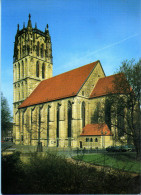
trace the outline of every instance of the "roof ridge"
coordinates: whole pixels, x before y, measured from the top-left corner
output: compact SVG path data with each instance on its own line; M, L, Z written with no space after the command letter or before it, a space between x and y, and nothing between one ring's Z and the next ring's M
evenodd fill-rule
M94 88L93 89L93 90L90 96L88 97L90 98L101 97L107 95L108 95L109 89L114 95L115 91L113 87L114 82L113 81L114 78L120 78L117 76L125 76L125 74L121 72L116 74L115 74L100 78L97 82Z
M66 98L69 97L76 96L81 87L88 77L98 62L99 61L96 61L69 71L66 72L44 80L39 83L38 85L32 92L22 103L19 107L20 108L21 108L33 105L47 102Z
M118 73L114 74L100 78L97 82L101 79L105 79L113 76L120 75L124 75L124 73Z
M91 65L94 63L96 63L100 61L98 60L93 62L92 62L88 64L75 68L65 72L59 74L47 79L42 80L40 83L45 81L49 79L53 79L54 78L62 75L73 71L78 69L82 69L80 68Z

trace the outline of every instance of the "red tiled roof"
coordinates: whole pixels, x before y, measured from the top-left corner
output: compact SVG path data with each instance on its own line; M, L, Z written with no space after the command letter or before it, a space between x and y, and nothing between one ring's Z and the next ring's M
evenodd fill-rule
M47 102L60 99L77 95L81 87L88 77L91 72L98 62L98 61L91 63L73 70L67 72L56 76L45 80L40 83L30 95L29 97L25 99L21 105L18 107L21 108Z
M107 136L111 136L112 134L107 125L108 124L103 123L101 124L87 124L83 129L82 133L79 135L84 136L99 136L103 135Z
M100 78L97 83L90 96L90 98L98 97L106 95L111 93L113 94L120 93L124 93L129 92L128 88L129 90L129 87L131 92L131 89L124 75L125 74L119 73L119 74L108 76L109 77Z

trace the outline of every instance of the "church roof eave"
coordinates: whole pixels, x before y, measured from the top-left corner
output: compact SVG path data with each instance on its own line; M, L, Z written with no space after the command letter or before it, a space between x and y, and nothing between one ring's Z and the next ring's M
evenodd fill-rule
M69 96L68 97L66 96L67 97L58 98L50 100L47 100L33 105L32 103L30 106L30 104L27 106L21 106L23 107L19 106L18 109L21 109L29 107L38 105L52 102L65 99L75 97L78 95L71 95Z
M126 94L130 92L132 90L130 89L129 88L129 92L127 88L126 93L124 89L121 88L117 89L116 88L116 80L117 80L118 83L118 80L117 79L122 78L122 79L126 79L124 75L120 73L114 75L112 75L105 77L101 78L97 81L96 85L93 90L89 98L90 99L101 97L103 97L109 95L113 95L118 94L116 95ZM127 80L124 81L127 82Z
M18 107L21 108L31 106L36 104L45 103L51 101L62 99L74 96L76 96L78 93L83 84L85 83L91 72L96 65L98 61L91 63L86 65L67 72L61 74L51 78L41 81L41 82L30 95L29 97L24 100L24 102Z
M83 129L82 134L81 132L80 136L111 136L113 135L108 127L106 123L100 123L102 124L98 123L94 123L96 124L87 124Z

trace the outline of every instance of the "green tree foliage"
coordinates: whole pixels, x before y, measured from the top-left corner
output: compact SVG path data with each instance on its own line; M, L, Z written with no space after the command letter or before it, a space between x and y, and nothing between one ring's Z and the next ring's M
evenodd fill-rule
M123 63L122 61L122 66L120 67L119 72L120 72L124 73L126 77L128 82L132 88L134 93L134 97L136 101L138 101L139 104L141 104L141 96L140 98L141 90L141 60L140 58L139 62L135 63L135 60L133 59L129 61L127 60L126 59Z
M137 155L137 157L140 157L140 141L141 137L140 130L140 105L141 101L140 97L141 87L141 60L139 60L136 64L134 60L129 60L131 61L125 60L127 61L124 61L119 69L118 73L113 82L114 90L113 88L114 93L111 91L106 99L110 100L112 108L114 113L116 112L116 114L111 113L111 115L115 117L116 119L111 122L111 125L116 127L118 130L117 136L116 138L120 141L122 140L123 136L127 137L128 141L129 141L134 144L136 149Z
M100 112L101 108L100 103L99 101L96 106L96 108L92 117L91 118L91 123L99 123L100 121L99 122L100 118Z
M116 144L117 141L122 143L122 144L128 141L128 144L134 144L137 154L137 158L141 158L140 144L141 136L140 129L141 99L140 95L141 91L141 60L139 60L136 64L134 60L127 60L122 63L122 64L114 77L113 83L112 84L112 88L111 88L107 86L107 95L105 98L105 105L104 107L100 106L100 104L98 101L94 114L91 119L92 123L96 123L105 122L112 131L114 135L114 140Z
M8 131L11 126L10 124L11 124L12 119L9 107L7 100L3 95L1 92L1 123L2 137L7 136Z

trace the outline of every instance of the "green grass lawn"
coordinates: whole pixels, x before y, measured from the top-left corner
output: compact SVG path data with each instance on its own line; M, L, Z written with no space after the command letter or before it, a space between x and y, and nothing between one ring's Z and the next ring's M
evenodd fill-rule
M128 172L141 173L141 163L140 161L136 161L135 157L135 153L110 153L104 152L106 153L101 153L87 154L83 155L85 156L80 156L74 157L74 159L78 159L95 165L99 165L109 167L120 170L126 171Z

